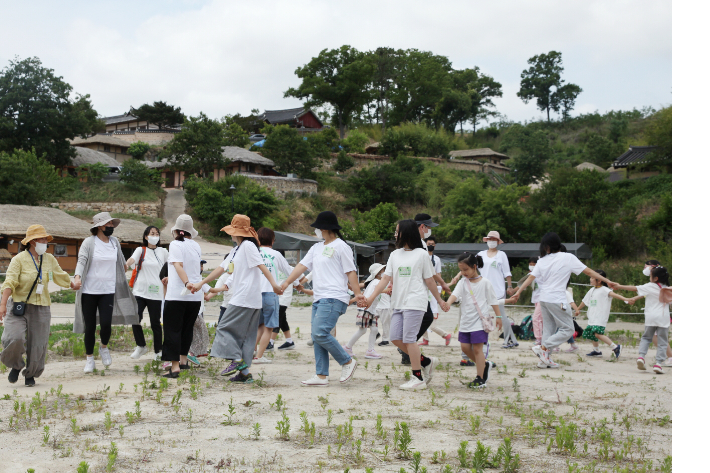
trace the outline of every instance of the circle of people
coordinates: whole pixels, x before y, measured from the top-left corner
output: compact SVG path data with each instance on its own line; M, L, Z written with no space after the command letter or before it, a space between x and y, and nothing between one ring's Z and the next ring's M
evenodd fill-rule
M352 347L370 329L369 343L365 359L383 358L375 349L376 339L382 336L380 347L392 343L402 355L402 364L411 364L412 377L399 388L406 390L425 390L435 375L436 357L423 355L419 345L428 345L428 331L439 334L449 346L452 336L436 326L439 309L447 313L453 303L460 302L458 339L462 353L461 365L476 366L476 376L467 386L476 389L486 387L493 363L488 360L490 332L502 329L505 349L519 346L504 305L517 303L522 291L532 285L534 347L541 369L560 367L551 357L563 343L570 342L569 352L576 351L574 318L586 305L589 322L581 336L594 344L590 356L602 356L599 341L608 345L617 359L623 347L604 335L614 297L630 304L645 297L645 329L640 341L637 368L646 370L645 356L651 343L658 345L653 371L660 373L672 363L668 338L672 292L667 269L653 259L642 268L650 282L639 286L625 286L609 280L603 270L592 270L565 249L557 233L545 233L540 243L540 256L529 260L529 272L514 289L507 255L497 247L503 243L496 230L484 237L488 250L458 255L459 273L448 283L441 278L441 260L433 254L436 242L430 230L438 225L426 213L397 223L394 235L396 247L385 264L373 263L364 285L359 284L352 250L340 235L341 228L334 212L324 211L311 225L318 240L294 268L273 247L275 232L267 227L255 231L248 216L237 214L223 230L236 244L217 269L202 278L204 262L191 216L183 214L176 219L168 249L160 247L160 230L152 225L145 229L142 244L126 262L118 239L111 234L121 221L105 211L94 216L90 236L81 243L74 278L64 271L46 248L53 237L40 225L30 225L17 255L13 257L1 288L0 319L4 324L0 361L10 368L9 383L16 383L21 372L28 387L44 372L51 322L49 282L77 291L73 331L84 336L86 357L85 374L95 371L94 349L99 326L99 355L105 368L113 362L108 348L112 325L131 325L137 345L130 358L138 359L148 352L141 322L146 308L153 333L155 360L163 360L167 378L176 378L204 355L227 360L221 375L236 383L252 383L251 364L271 363L264 351L273 350L276 333L283 330L286 341L279 350L295 349L286 317L294 289L312 295L311 340L315 358L314 376L300 382L304 386L328 386L330 356L341 366L340 383L350 382L358 365ZM343 346L335 338L335 326L350 304L357 304L357 333ZM224 292L216 334L209 350L209 334L204 319L204 301ZM569 287L571 274L589 276L591 288L577 307ZM630 299L616 293L614 289L638 293ZM447 301L442 300L442 290L451 294ZM130 281L124 274L133 267ZM311 280L312 291L302 285Z

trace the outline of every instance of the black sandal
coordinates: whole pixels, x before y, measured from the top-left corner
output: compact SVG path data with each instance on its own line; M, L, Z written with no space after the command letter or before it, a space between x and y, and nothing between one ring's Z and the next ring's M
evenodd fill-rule
M168 378L175 379L179 378L179 372L172 372L171 368L166 374L162 375L163 378Z
M181 370L189 370L190 368L191 367L187 364L184 365L180 364L179 366Z

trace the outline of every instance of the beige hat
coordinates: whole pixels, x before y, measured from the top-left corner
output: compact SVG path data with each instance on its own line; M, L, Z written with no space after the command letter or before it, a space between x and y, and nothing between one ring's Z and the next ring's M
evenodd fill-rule
M490 240L497 240L499 244L503 244L504 243L500 237L500 236L499 232L495 231L490 231L487 236L483 238L483 241L486 242Z
M385 266L382 264L378 263L374 263L369 267L370 275L368 278L365 282L366 283L376 278L376 277L379 273Z
M171 229L171 233L180 230L190 233L192 238L196 237L198 234L193 225L193 220L190 216L186 214L182 214L176 219L176 223Z
M119 225L121 220L117 218L112 218L108 212L102 212L97 214L93 217L93 224L92 228L103 226L110 222L113 222L113 226L116 227Z
M47 238L48 241L52 241L53 237L46 232L45 228L41 225L35 224L28 227L25 238L21 241L23 245L27 245L31 241L37 239L43 238Z

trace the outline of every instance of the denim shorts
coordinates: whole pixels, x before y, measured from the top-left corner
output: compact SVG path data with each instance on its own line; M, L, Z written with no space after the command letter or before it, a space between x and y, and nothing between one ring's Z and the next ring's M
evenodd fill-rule
M262 292L262 312L264 325L268 328L274 328L279 327L279 296L273 292Z

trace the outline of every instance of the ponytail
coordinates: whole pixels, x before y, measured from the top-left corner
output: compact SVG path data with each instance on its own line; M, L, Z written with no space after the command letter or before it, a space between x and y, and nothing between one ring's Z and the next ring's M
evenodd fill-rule
M483 267L484 263L482 257L479 255L467 252L465 252L457 257L457 262L465 264L471 268L477 267L479 269Z
M657 282L667 286L671 286L669 281L670 275L668 271L665 267L661 266L655 266L651 271L651 276L657 278Z
M184 241L186 236L191 239L191 233L183 230L176 230L175 233L176 234L175 239L182 242Z

